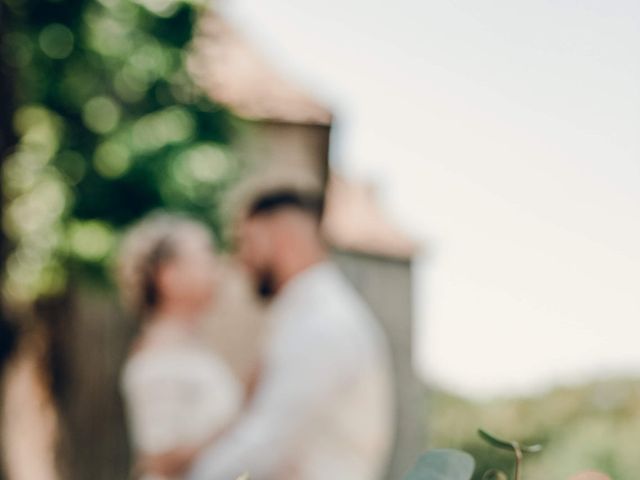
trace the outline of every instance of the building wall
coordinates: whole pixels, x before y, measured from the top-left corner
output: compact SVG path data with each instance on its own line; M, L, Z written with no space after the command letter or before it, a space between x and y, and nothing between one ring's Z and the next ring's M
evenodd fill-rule
M322 182L326 181L328 172L329 139L331 129L329 125L312 125L265 121L259 122L244 121L240 124L238 130L239 134L234 145L238 158L250 164L259 172L263 169L271 170L276 169L284 174L291 171L301 171L316 175Z
M345 274L368 303L380 321L389 339L393 357L395 377L397 421L396 440L387 478L391 480L401 479L423 451L425 444L425 424L424 420L425 404L425 389L417 378L413 367L412 348L413 317L412 306L412 262L408 260L369 255L355 252L335 251L334 258Z

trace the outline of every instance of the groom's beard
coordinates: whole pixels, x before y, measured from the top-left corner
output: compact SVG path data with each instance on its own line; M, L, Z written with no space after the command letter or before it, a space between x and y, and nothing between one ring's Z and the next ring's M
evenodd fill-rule
M275 296L276 292L276 287L275 276L271 270L264 270L258 274L255 287L256 287L256 292L259 297L260 298L265 301L269 301Z

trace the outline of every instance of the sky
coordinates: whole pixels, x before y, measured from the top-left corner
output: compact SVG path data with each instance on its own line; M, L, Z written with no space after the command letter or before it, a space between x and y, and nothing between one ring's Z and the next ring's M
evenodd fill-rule
M477 397L532 393L555 386L613 374L640 375L640 99L640 3L635 1L501 0L485 1L369 0L228 0L218 2L229 18L254 42L277 68L331 106L337 117L330 160L335 168L353 178L373 183L389 216L423 246L415 267L416 366L422 378L459 393Z

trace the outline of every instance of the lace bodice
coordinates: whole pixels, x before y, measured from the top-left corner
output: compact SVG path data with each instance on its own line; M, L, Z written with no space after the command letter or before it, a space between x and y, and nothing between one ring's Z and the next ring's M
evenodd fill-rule
M242 401L241 387L224 362L213 353L200 345L197 339L178 331L165 333L165 340L157 344L142 349L131 356L125 365L122 378L122 385L133 443L138 452L146 454L158 454L174 448L201 444L223 430L238 414Z

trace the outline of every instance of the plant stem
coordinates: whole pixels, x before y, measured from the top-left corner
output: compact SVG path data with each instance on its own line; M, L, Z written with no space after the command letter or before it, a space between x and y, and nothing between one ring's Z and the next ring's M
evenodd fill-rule
M513 450L515 454L515 465L514 480L521 480L521 465L523 457L522 451L519 443L515 441L511 443Z

